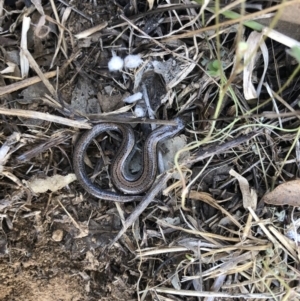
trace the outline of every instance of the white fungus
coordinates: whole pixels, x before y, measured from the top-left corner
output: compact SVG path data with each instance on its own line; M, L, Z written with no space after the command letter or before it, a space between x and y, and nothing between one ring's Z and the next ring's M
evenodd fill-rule
M138 92L134 94L129 96L122 100L125 102L128 103L133 103L143 98L141 97L143 96L141 92Z
M129 55L125 57L124 61L125 63L125 67L131 69L136 68L141 65L143 61L140 56L141 55Z
M122 58L118 56L113 56L108 63L108 67L109 71L118 71L122 69L124 64L124 62Z

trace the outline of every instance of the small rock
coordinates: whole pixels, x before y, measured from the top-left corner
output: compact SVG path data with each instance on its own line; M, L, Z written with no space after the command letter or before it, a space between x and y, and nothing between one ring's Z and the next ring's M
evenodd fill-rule
M52 239L57 242L58 242L62 241L63 237L63 231L60 229L56 230L55 230L52 235Z

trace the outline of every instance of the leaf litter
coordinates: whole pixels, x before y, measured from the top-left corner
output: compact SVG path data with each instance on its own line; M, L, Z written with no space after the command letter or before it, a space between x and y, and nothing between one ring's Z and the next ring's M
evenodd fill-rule
M86 2L43 1L35 0L32 5L27 1L0 1L0 175L0 211L2 231L0 235L1 273L0 300L199 300L299 300L299 179L299 83L298 40L274 29L276 21L297 9L297 1L284 1L280 4L259 1L255 3L229 2L218 7L210 0L201 5L184 0L176 4L160 1L122 3L94 1ZM137 154L144 138L155 125L170 123L177 113L182 113L188 122L184 133L160 146L162 173L140 204L118 204L94 198L83 191L74 178L72 167L72 151L80 132L90 128L99 121L123 122L132 124L137 135ZM114 132L98 138L87 160L91 178L104 188L112 189L108 167L120 139ZM272 21L267 27L258 23L257 19L271 13ZM119 57L118 67L108 68L112 57ZM134 99L130 105L124 105L123 99ZM138 171L137 164L128 167Z

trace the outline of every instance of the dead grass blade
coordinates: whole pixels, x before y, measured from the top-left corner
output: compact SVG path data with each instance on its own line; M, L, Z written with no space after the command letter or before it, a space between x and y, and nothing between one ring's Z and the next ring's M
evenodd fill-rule
M46 121L53 122L64 125L83 129L90 129L91 125L85 121L77 121L58 116L53 115L34 111L17 109L10 109L0 108L0 114L6 115L9 116L16 116L28 118L38 119Z

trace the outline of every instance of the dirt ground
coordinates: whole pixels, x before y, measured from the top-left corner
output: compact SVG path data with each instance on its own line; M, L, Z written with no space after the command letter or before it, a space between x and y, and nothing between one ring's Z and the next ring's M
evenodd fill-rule
M8 232L5 220L1 223L4 231L8 234L2 241L1 255L1 300L129 300L134 299L135 291L130 282L134 283L137 276L130 273L131 260L134 255L117 249L106 251L101 250L114 236L117 231L111 231L114 225L107 214L102 215L101 210L96 213L88 206L79 204L74 207L70 199L63 202L66 209L81 212L76 220L86 226L88 218L95 218L100 215L100 220L89 225L91 234L81 239L76 237L77 230L70 225L70 220L55 206L47 206L47 200L42 200L40 204L19 209L12 222L13 228ZM58 230L63 231L63 241L57 242L52 238ZM104 212L109 208L103 207ZM32 212L27 216L26 211Z

